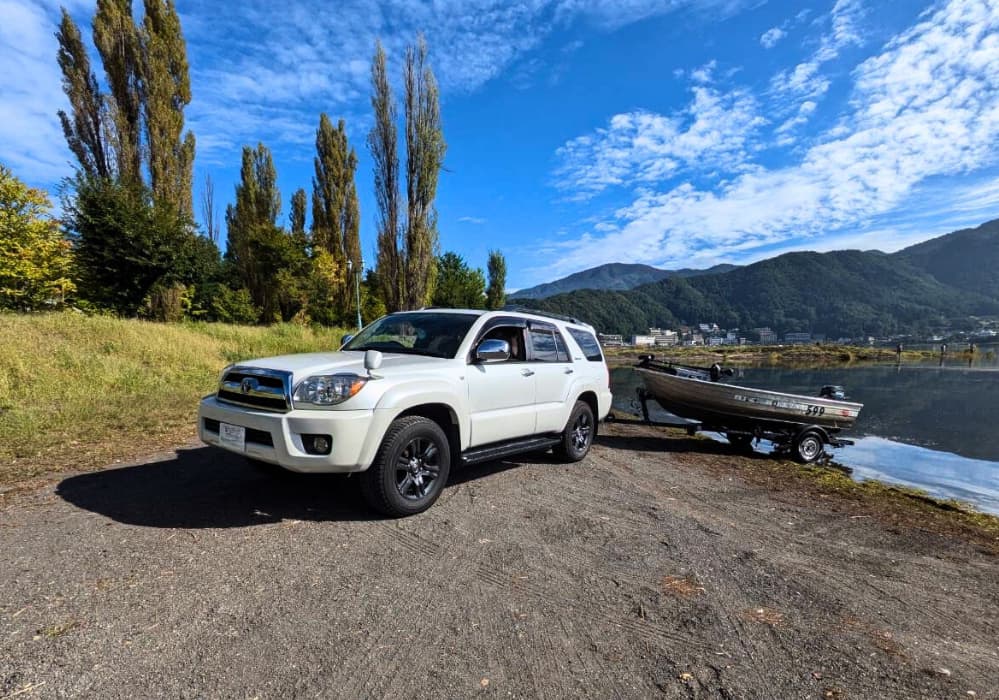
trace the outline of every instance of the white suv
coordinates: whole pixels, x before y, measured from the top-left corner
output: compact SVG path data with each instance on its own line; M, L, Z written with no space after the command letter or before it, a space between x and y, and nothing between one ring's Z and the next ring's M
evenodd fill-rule
M199 435L204 442L297 472L362 472L362 490L371 507L394 517L418 513L431 506L441 493L453 465L493 460L517 453L550 449L567 462L582 460L589 450L599 421L607 416L612 402L608 371L592 327L573 319L523 312L430 309L386 315L347 340L339 352L289 355L238 363L223 370L218 391L202 400L199 411Z

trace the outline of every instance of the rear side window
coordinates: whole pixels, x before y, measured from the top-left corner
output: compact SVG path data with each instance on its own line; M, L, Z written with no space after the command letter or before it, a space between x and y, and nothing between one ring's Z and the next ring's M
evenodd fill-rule
M582 329L567 327L569 333L581 348L587 360L597 362L602 362L603 358L599 344L595 337L590 333Z
M534 360L544 362L570 362L570 360L565 343L557 330L541 327L536 327L529 330Z

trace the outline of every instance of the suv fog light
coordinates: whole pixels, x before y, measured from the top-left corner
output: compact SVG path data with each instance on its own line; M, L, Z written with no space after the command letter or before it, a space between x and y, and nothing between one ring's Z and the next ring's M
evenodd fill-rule
M327 435L303 435L303 443L306 450L309 454L324 455L329 454L331 450L331 437Z

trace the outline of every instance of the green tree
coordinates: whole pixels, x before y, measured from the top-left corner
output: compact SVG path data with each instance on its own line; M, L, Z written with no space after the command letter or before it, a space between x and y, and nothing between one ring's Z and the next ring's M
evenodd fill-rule
M138 183L142 180L141 171L142 154L141 139L142 100L141 90L142 70L142 43L139 30L133 18L131 0L97 0L96 13L93 22L93 37L103 64L111 97L107 102L110 115L111 146L115 156L117 177L128 183Z
M262 248L270 247L269 239L273 238L277 219L281 206L280 193L276 185L277 177L272 156L268 148L261 143L255 148L243 146L240 180L235 189L235 204L228 206L226 211L227 241L226 259L230 262L238 282L237 287L246 287L254 303L265 310L270 321L276 309L276 301L268 292L267 285L270 277L263 272L269 267L269 261L262 259Z
M0 307L25 311L62 305L68 295L76 289L71 277L72 254L69 242L62 237L57 222L50 217L51 203L44 192L30 188L14 176L8 168L0 163Z
M57 58L63 77L63 89L69 100L72 117L60 109L58 115L63 131L71 152L75 155L84 173L91 177L111 177L113 167L106 140L107 117L104 97L101 92L96 77L91 69L88 55L79 30L63 7L59 31L55 34L59 45Z
M375 122L367 138L368 147L374 163L374 175L375 195L379 213L377 239L376 281L386 308L390 313L403 308L404 269L400 246L400 207L397 114L386 67L386 55L381 43L377 41L371 69L372 91L371 101Z
M335 130L327 115L322 113L316 135L316 145L317 155L314 161L312 241L314 248L322 248L329 252L341 266L349 259L356 270L360 268L359 218L359 205L354 181L357 163L356 153L349 145L343 120L339 121Z
M137 314L156 288L165 289L177 282L184 285L201 284L218 269L218 250L210 240L196 234L193 222L182 215L169 203L155 201L149 188L140 183L128 184L112 180L86 177L80 174L74 183L75 197L66 201L64 223L76 246L76 256L81 295L98 306L129 315Z
M305 230L307 201L307 195L304 189L300 188L293 195L291 201L290 226L292 234L304 234Z
M481 269L471 269L461 256L449 251L445 253L436 260L437 280L433 298L433 305L452 308L484 308L486 300L485 287L485 278Z
M441 122L438 87L433 72L427 64L427 44L421 34L416 46L407 48L404 67L407 174L407 221L405 239L405 308L421 308L432 298L436 272L434 261L438 246L437 215L434 203L439 175L446 149Z
M192 175L195 152L195 136L189 131L182 137L184 126L184 108L191 100L190 82L185 42L180 21L173 0L144 0L145 14L141 36L142 48L142 64L141 97L144 113L150 182L154 197L171 203L184 216L193 217Z
M489 251L487 270L488 274L488 287L486 293L486 308L495 310L502 309L505 304L506 265L505 258L501 251Z

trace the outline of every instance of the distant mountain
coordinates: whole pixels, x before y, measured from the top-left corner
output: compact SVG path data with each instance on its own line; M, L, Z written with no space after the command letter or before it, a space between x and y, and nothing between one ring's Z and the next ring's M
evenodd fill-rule
M670 277L689 277L707 274L716 274L735 269L734 265L722 264L703 270L685 268L680 270L665 270L641 264L609 263L585 270L551 282L515 292L511 296L520 299L537 299L583 289L626 290Z
M715 322L724 327L746 330L766 325L781 333L800 331L852 337L909 332L926 332L949 325L952 319L964 319L969 315L999 315L999 220L974 229L958 231L890 255L876 251L840 251L828 253L790 253L725 272L684 278L672 276L627 291L581 290L531 301L530 305L545 310L577 316L593 323L602 332L629 334L642 332L650 326L675 327L681 323Z
M964 229L932 239L897 252L893 256L929 273L939 281L965 291L999 298L999 219L982 224L974 229Z

